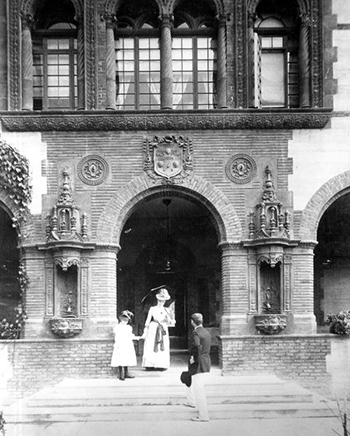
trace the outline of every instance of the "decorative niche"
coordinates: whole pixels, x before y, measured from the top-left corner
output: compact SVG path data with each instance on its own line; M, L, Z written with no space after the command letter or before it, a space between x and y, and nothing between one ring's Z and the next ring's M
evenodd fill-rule
M268 166L265 170L266 178L261 202L257 204L255 208L249 215L249 239L242 242L248 250L249 300L249 314L254 317L256 330L263 334L277 334L286 328L288 316L291 312L292 270L292 248L298 245L298 241L291 239L291 220L289 212L278 199L273 184L272 172Z
M46 252L45 261L45 270L46 316L50 330L54 335L63 338L71 338L82 332L84 320L88 315L88 300L90 284L90 255L96 244L89 243L87 213L81 211L72 196L69 173L65 169L62 174L62 183L61 192L56 203L51 209L47 218L46 233L46 243L37 247Z

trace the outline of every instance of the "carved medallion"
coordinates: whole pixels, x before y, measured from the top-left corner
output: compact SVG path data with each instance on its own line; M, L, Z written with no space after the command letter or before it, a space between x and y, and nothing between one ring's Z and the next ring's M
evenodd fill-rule
M182 136L176 137L173 135L167 135L162 138L156 136L152 139L146 138L144 142L144 169L149 176L155 181L159 181L166 184L182 183L185 178L188 177L193 169L192 152L192 145L190 140Z
M255 162L250 156L243 154L238 154L240 155L235 155L230 158L226 164L225 170L227 177L235 183L242 184L250 182L256 175L257 167Z
M99 156L95 155L89 155L84 158L79 162L78 167L78 175L82 182L89 185L98 185L104 182L108 176L109 172L108 164L105 159Z

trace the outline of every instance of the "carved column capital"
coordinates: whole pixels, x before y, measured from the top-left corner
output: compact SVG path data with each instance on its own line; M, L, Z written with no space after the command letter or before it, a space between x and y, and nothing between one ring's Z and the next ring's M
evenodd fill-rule
M27 14L22 12L21 15L22 24L22 28L25 28L30 30L33 28L34 24L34 18L31 14Z
M162 14L158 17L160 24L161 22L161 27L167 27L171 28L172 27L174 22L174 18L173 14Z
M310 14L308 13L301 13L299 17L300 17L300 19L302 26L310 27L312 26L313 20Z
M218 27L225 27L228 21L230 21L230 18L231 14L229 13L220 13L222 14L217 14L215 17L216 23Z
M109 28L115 28L117 23L117 18L115 14L109 13L103 13L105 14L101 14L100 17L101 21L105 21L106 23L106 27Z

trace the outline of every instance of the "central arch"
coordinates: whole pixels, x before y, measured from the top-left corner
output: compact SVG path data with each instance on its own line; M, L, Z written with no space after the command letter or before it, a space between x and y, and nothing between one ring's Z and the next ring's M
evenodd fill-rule
M220 249L224 250L223 246L239 243L242 238L242 226L234 207L227 197L216 187L201 177L192 177L184 181L182 185L156 185L146 176L140 176L116 192L106 206L97 227L97 239L101 245L109 244L120 248L117 265L117 311L126 310L136 311L138 323L137 328L141 335L145 316L140 305L142 298L150 288L165 284L171 288L177 301L177 317L179 321L178 328L174 329L175 340L179 339L181 348L187 348L188 316L189 311L204 311L206 326L212 329L214 344L220 331L222 317L227 314L229 301L227 297L232 291L227 269L231 268L226 259L227 253L222 255ZM160 233L148 224L156 218L151 212L163 207L163 217L158 216L160 227L164 221L165 207L163 201L169 199L178 212L181 208L183 212L179 221L175 221L177 226L181 220L193 229L181 236L179 230L175 236L171 248L175 253L178 268L170 272L150 267L156 254L164 249L165 244ZM132 241L133 229L143 227L143 233L138 233L138 238ZM197 216L203 226L201 235L197 225Z
M119 245L121 231L127 220L139 203L152 196L158 196L162 195L166 196L171 192L175 195L184 195L188 198L201 204L207 208L219 236L219 243L230 242L230 243L242 241L242 226L236 211L227 197L216 187L201 177L195 176L186 181L181 185L154 185L153 181L144 174L125 185L114 194L106 206L99 219L96 236L98 241Z

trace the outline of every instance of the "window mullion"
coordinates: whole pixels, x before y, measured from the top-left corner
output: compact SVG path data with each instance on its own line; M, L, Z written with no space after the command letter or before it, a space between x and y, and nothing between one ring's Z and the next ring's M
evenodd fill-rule
M197 37L193 37L192 39L193 43L193 107L194 109L198 109L198 50Z
M47 42L47 38L44 38L43 43L43 109L46 110L48 109L48 55Z
M69 105L70 109L74 109L75 107L75 92L74 73L75 68L74 55L75 57L74 48L74 39L70 38L69 39Z
M139 46L139 37L136 37L135 40L134 54L135 58L134 62L135 68L135 109L139 110L140 104L140 76L139 71L140 67Z

